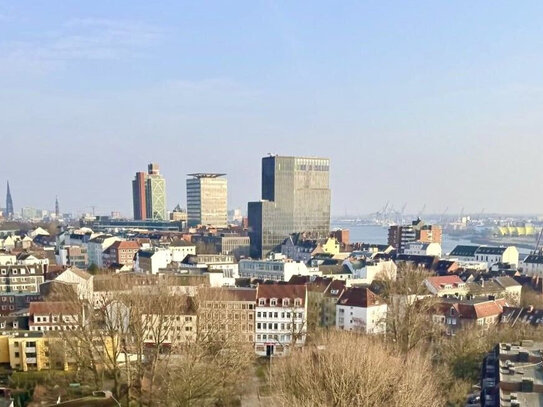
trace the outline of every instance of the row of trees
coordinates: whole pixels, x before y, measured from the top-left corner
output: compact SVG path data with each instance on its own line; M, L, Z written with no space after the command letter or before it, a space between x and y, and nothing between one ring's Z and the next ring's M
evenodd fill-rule
M250 371L254 350L241 331L234 328L234 314L223 313L220 318L211 318L206 321L206 329L200 329L196 321L209 311L209 303L235 301L226 291L202 287L194 297L173 293L166 282L162 288L153 287L152 292L126 292L114 290L104 296L98 307L67 292L57 299L69 300L73 306L81 311L81 317L77 329L56 332L62 340L62 353L75 372L78 380L91 385L95 390L110 388L116 398L126 405L153 406L185 406L228 405L231 400L239 399L242 389L242 384Z

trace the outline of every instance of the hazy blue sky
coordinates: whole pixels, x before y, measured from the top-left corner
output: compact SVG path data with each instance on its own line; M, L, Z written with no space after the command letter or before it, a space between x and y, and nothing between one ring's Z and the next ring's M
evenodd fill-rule
M169 207L185 203L185 173L201 171L228 172L230 207L246 207L246 202L260 198L260 158L269 152L290 155L326 156L332 160L333 213L367 213L379 209L387 200L416 213L426 202L428 211L465 211L543 212L543 18L543 1L435 1L418 2L224 1L0 1L0 197L3 203L6 179L10 180L16 211L23 206L52 207L57 193L63 208L76 211L95 204L101 213L116 209L131 215L131 180L136 171L145 169L148 162L158 161L167 180Z

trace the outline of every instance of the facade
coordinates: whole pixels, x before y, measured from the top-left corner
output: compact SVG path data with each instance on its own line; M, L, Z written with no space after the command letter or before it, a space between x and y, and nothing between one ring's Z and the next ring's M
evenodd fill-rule
M388 244L397 249L398 253L402 254L408 244L412 242L431 243L439 243L441 246L442 238L442 230L440 226L436 225L427 225L418 218L409 225L394 225L389 228L388 233Z
M61 349L61 339L44 337L42 332L30 332L12 336L0 336L0 344L2 359L4 362L6 354L11 369L19 371L26 371L54 369L61 369L66 370L68 367L64 355L57 355L58 352L51 353L52 349Z
M370 334L378 334L386 332L386 324L387 304L367 287L351 287L346 289L339 298L336 307L336 328L341 330L362 332Z
M146 213L148 219L165 221L163 220L168 220L166 200L166 183L164 178L160 174L159 165L155 163L148 164L148 170L146 186Z
M159 270L167 267L171 263L172 259L172 255L170 250L161 248L153 251L139 250L136 255L136 259L135 271L142 272L150 274L158 274Z
M181 239L175 240L169 245L169 249L172 257L172 261L178 262L182 262L188 255L196 255L196 246L193 244Z
M437 243L408 242L405 246L403 253L407 255L411 255L432 256L441 257L442 253L441 244Z
M201 243L211 248L216 253L228 255L233 255L237 259L244 257L248 257L250 253L250 240L248 236L241 236L225 234L219 235L194 235L191 240L195 243Z
M206 292L206 298L202 302L199 317L199 330L205 336L211 336L254 344L255 326L255 316L256 290L249 288L236 288L234 289L211 289Z
M75 268L69 268L61 273L54 281L62 282L72 284L75 288L77 294L80 299L92 300L93 294L93 276L85 271Z
M292 233L306 232L318 238L327 237L330 231L330 210L331 192L329 186L329 159L320 158L270 156L262 158L262 200L258 202L250 202L248 206L249 230L249 236L251 240L251 257L256 258L262 258L267 256L270 252L278 249L283 241Z
M143 220L147 219L147 213L146 192L147 176L145 172L137 172L135 178L132 182L133 194L133 200L134 220Z
M324 254L337 255L340 251L340 243L335 238L313 239L306 237L306 234L295 233L288 237L281 245L281 254L295 261L301 261L306 263L310 261L312 257L318 254Z
M83 246L66 245L58 249L57 264L65 266L74 266L79 268L84 269L89 265L88 260L88 255L87 248Z
M291 347L300 347L305 344L307 329L307 290L305 285L298 285L260 284L257 288L255 327L255 351L257 355L262 356L285 355Z
M109 266L113 264L123 265L128 267L133 268L135 262L134 259L136 254L140 248L140 244L135 241L116 241L107 249L108 253L108 261L104 263Z
M264 280L283 281L289 281L293 275L317 275L321 274L318 269L308 268L305 263L299 262L280 260L256 260L242 259L239 263L239 275L243 278L255 278Z
M89 240L89 241L86 245L87 248L88 264L94 264L100 268L104 267L103 255L104 251L110 247L114 243L120 239L114 236L108 235L99 235Z
M491 246L486 246L458 245L452 250L448 258L474 262L485 262L488 268L489 268L496 264L508 264L514 267L518 267L519 261L519 254L518 249L514 246L503 247Z
M151 162L148 166L148 173L138 172L132 182L133 200L134 220L138 221L147 220L164 221L168 220L167 214L166 197L166 185L165 180L160 174L159 165Z
M82 310L72 302L50 301L52 302L31 302L29 309L29 331L61 331L78 329L81 322L82 314Z
M524 274L530 276L536 276L543 277L543 252L537 252L527 256L522 263L522 269Z
M38 264L36 265L10 265L0 266L0 294L25 293L39 293L39 285L44 282L45 271L47 266Z
M226 174L204 173L189 174L190 178L186 180L187 196L187 223L189 227L204 225L214 227L225 227L228 225L227 206L227 179L223 177Z
M454 335L456 331L461 329L478 327L484 329L488 328L498 323L504 307L508 305L505 299L491 300L485 299L465 300L461 300L453 298L441 298L438 303L433 306L432 317L433 323L442 327L447 335Z

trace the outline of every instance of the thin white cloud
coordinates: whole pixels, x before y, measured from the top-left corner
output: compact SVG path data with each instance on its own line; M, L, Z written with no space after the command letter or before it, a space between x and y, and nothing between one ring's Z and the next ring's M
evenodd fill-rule
M4 42L0 41L0 64L4 66L0 70L10 70L14 71L27 70L40 73L61 67L72 61L97 60L116 60L145 57L149 48L157 43L164 34L164 30L141 22L88 18L83 19L75 19L68 21L57 30L31 40Z

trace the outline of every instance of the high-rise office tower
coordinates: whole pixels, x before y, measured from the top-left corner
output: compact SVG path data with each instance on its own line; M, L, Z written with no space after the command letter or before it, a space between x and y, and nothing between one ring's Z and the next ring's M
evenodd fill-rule
M166 186L165 179L160 175L159 166L155 163L148 164L148 173L141 172L137 172L135 178L132 182L134 218L136 220L167 220L166 191Z
M14 214L14 210L12 198L10 190L9 182L8 180L7 185L6 201L5 216L7 218L12 218Z
M327 236L330 230L330 212L331 192L329 188L329 159L320 158L270 156L262 158L262 200L258 202L250 202L248 206L249 228L249 234L251 241L251 257L264 257L279 246L290 234L298 232L309 232L312 236L321 237Z
M186 183L187 189L187 222L189 227L200 225L204 225L216 227L227 227L227 179L223 176L227 174L205 173L196 173L194 174L188 174L189 178Z
M166 186L165 179L160 175L159 166L155 163L148 164L148 171L146 183L146 210L148 219L159 220L167 220L166 193Z
M137 172L135 178L132 182L133 197L134 220L143 220L147 219L147 215L146 208L147 205L146 200L146 188L147 174L143 172Z

